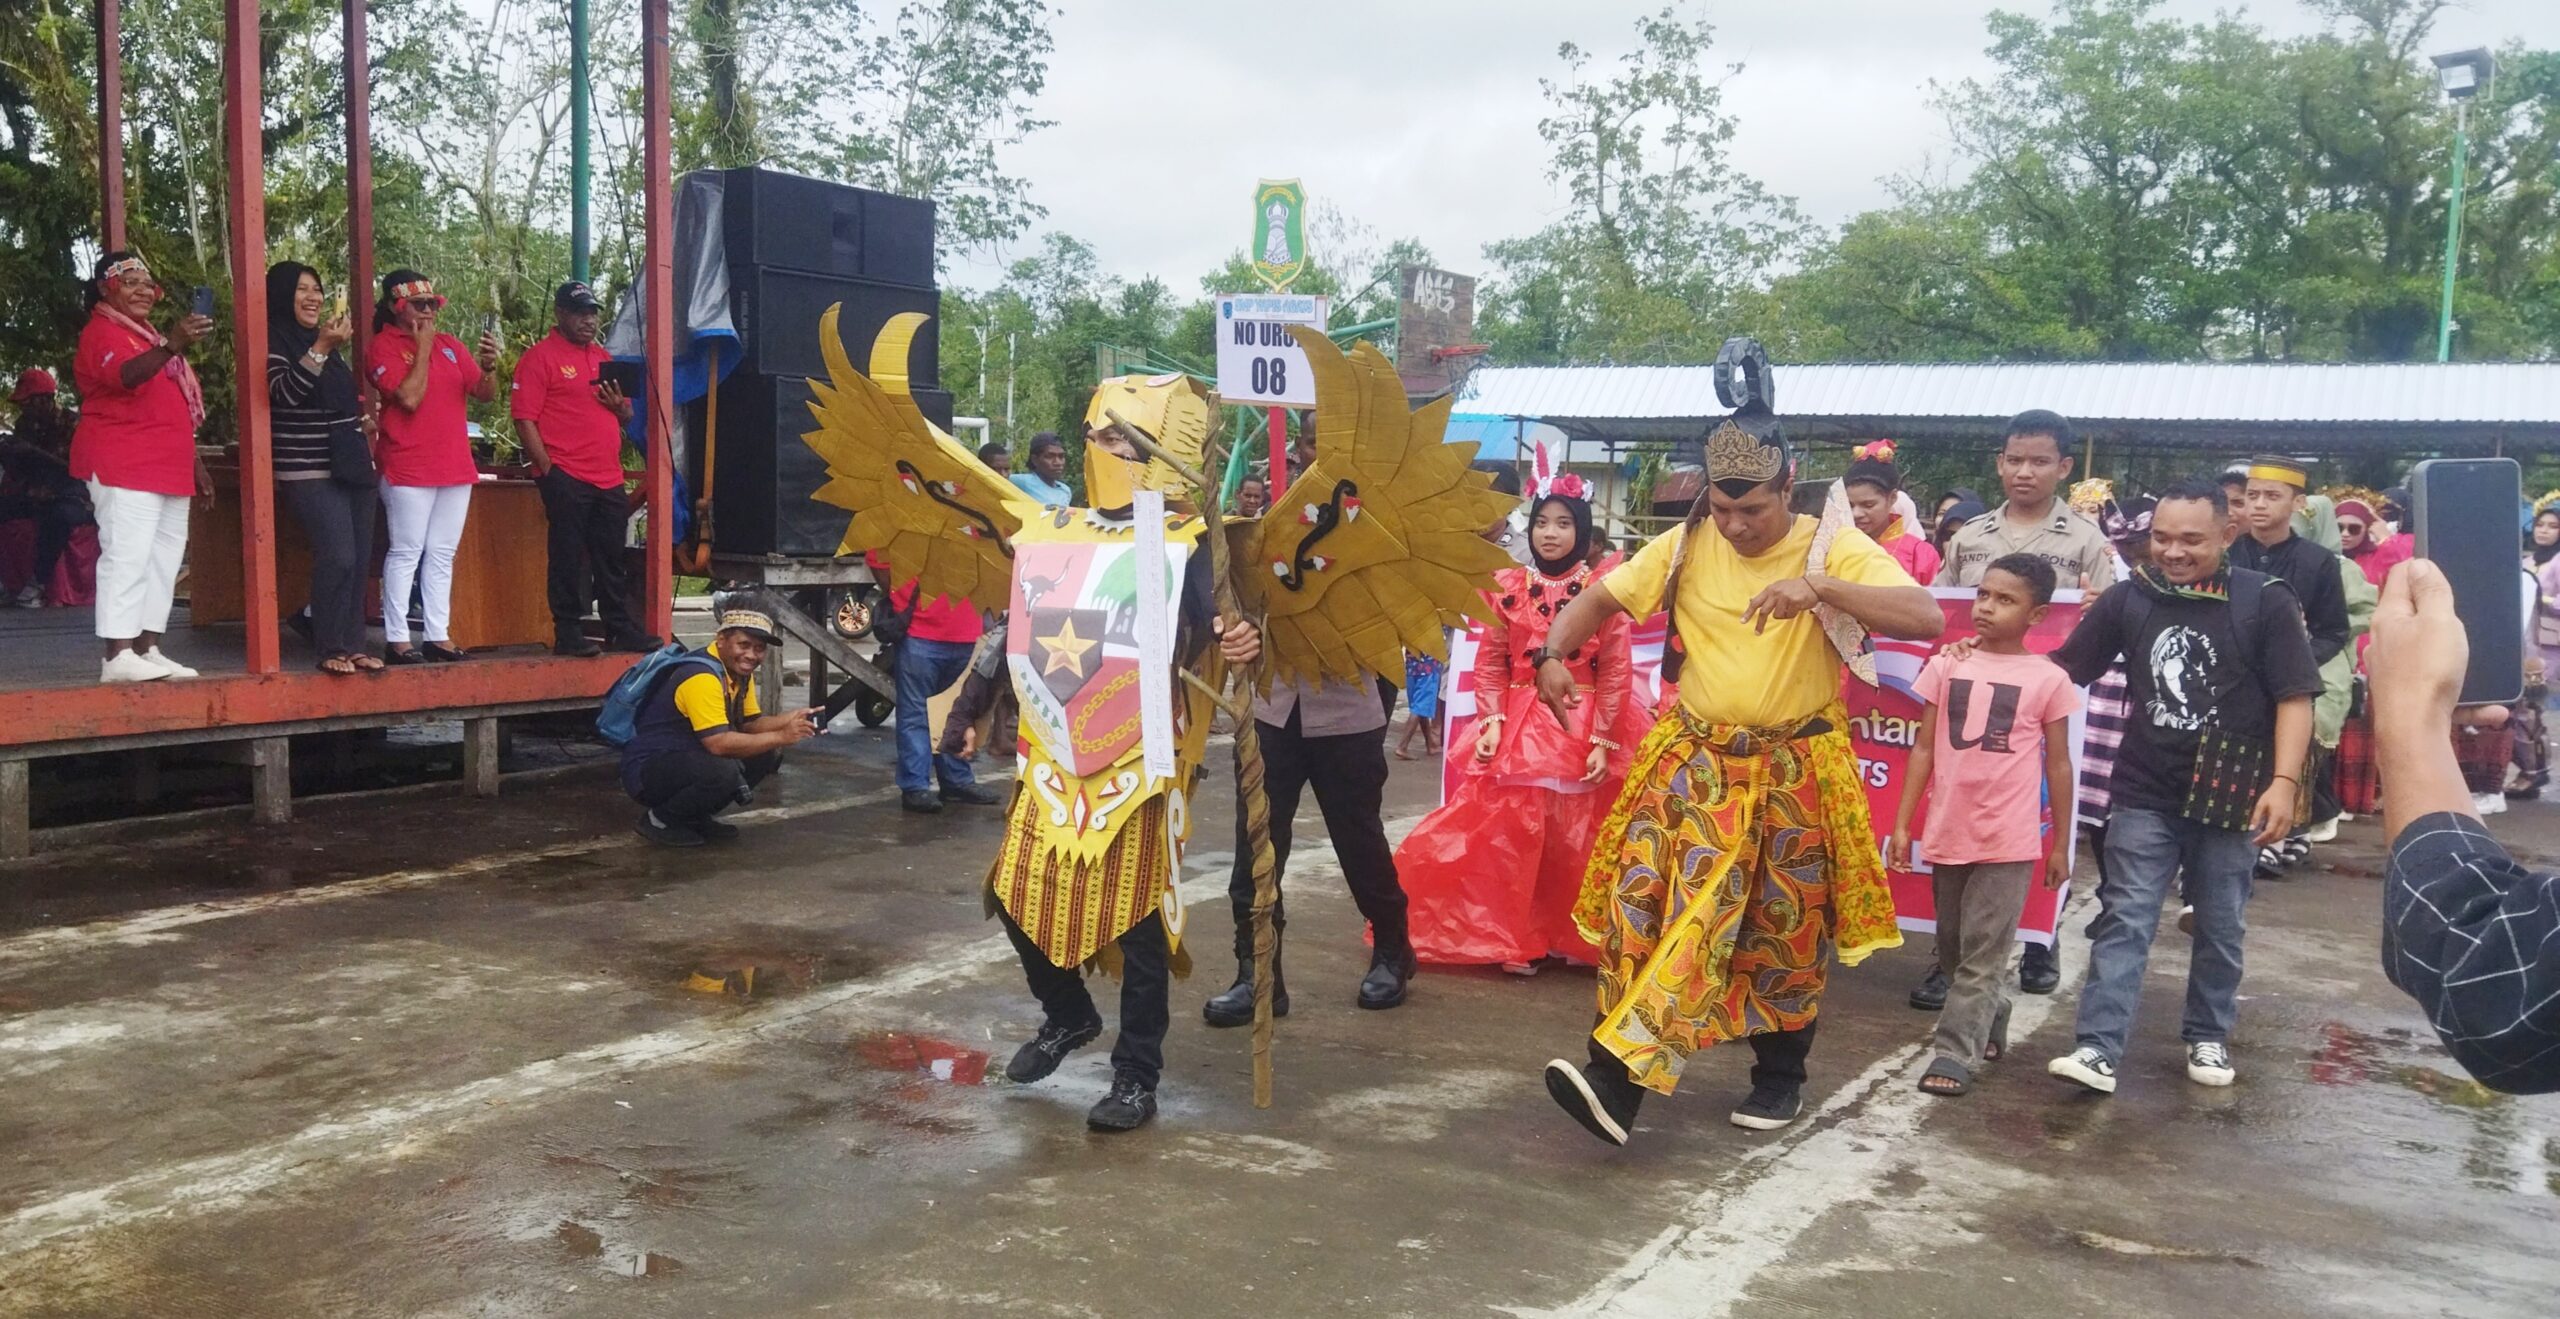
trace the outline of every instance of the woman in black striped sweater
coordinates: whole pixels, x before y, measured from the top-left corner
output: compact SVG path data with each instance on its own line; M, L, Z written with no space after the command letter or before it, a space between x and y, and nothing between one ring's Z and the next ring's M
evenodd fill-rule
M343 312L322 323L325 289L316 271L291 261L274 264L267 276L269 331L268 380L272 407L273 469L280 493L303 527L311 547L310 629L324 671L341 675L380 670L384 664L365 647L364 607L377 497L376 482L353 373L338 352L353 336L349 317Z

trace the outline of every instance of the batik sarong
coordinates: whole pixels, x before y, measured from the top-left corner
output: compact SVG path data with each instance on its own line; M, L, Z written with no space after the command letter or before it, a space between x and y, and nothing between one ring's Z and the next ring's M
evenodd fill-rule
M1901 940L1842 706L1835 705L1808 725L1773 730L1704 724L1675 704L1637 750L1620 801L1602 824L1574 919L1600 947L1598 1039L1646 1089L1670 1094L1688 1057L1700 1048L1749 1035L1798 1029L1814 1021L1831 959L1850 965Z

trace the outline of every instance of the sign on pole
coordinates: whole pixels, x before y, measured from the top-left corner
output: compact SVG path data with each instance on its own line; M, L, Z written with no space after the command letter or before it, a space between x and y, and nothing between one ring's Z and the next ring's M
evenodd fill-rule
M1307 253L1304 228L1305 192L1298 180L1259 180L1255 196L1255 227L1249 251L1256 276L1275 292L1285 292L1305 268Z
M1315 403L1314 380L1304 351L1288 333L1289 325L1327 326L1330 299L1316 295L1262 294L1227 294L1217 298L1217 359L1218 391L1223 402L1230 405L1312 407Z
M1408 395L1434 395L1447 392L1455 385L1452 358L1446 350L1474 345L1474 278L1411 263L1399 269L1397 367Z

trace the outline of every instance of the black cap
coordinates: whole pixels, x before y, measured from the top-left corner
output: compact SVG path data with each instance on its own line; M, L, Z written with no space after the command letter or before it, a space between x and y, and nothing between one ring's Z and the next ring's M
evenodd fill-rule
M555 292L555 308L581 311L600 310L600 305L589 285L585 282L572 280L561 284Z

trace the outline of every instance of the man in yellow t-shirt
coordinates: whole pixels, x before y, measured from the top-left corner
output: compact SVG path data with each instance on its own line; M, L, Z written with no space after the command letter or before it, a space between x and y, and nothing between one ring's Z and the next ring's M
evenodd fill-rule
M646 810L636 830L652 844L689 847L737 836L737 827L714 819L718 812L745 799L754 786L778 768L781 749L815 735L816 706L767 717L761 710L753 679L775 638L770 617L756 610L724 610L714 642L697 655L683 657L644 697L631 741L623 748L621 768L625 791Z
M1600 1015L1585 1067L1557 1059L1545 1069L1549 1094L1596 1137L1624 1145L1645 1089L1670 1094L1690 1054L1721 1041L1748 1037L1754 1052L1751 1095L1730 1115L1744 1129L1778 1130L1801 1114L1806 1061L1830 958L1849 964L1900 941L1841 703L1846 660L1865 654L1867 633L1924 641L1940 634L1944 618L1933 597L1852 524L1791 514L1792 458L1778 419L1754 404L1717 426L1706 445L1706 488L1683 527L1653 541L1559 614L1546 645L1559 656L1586 642L1610 616L1672 610L1676 649L1665 654L1664 676L1681 694L1634 755L1624 791L1597 835L1576 922L1600 946ZM1537 655L1541 696L1561 714L1581 699L1567 668Z

